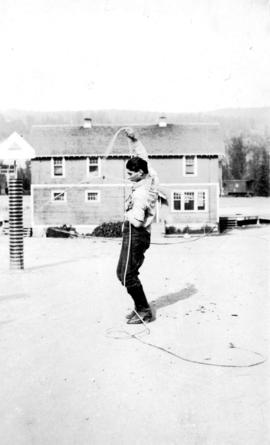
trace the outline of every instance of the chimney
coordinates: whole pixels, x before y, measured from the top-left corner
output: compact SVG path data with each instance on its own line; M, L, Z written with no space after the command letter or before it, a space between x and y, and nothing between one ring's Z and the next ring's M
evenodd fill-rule
M158 126L161 127L167 127L167 117L165 116L160 116L159 119Z
M92 119L90 118L84 118L83 128L87 129L88 128L92 128Z

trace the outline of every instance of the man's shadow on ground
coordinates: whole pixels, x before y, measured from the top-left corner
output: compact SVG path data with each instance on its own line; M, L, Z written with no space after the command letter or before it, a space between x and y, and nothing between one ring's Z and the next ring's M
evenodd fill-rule
M189 285L179 291L165 295L162 296L155 300L152 300L150 303L153 315L153 318L156 319L156 314L158 310L162 308L176 303L179 301L184 300L191 297L193 295L197 293L197 291L196 287L192 284Z

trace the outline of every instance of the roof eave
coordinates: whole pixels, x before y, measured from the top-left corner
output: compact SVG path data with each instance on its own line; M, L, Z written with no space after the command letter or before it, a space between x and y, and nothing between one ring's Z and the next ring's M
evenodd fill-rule
M90 157L109 158L123 158L130 157L129 153L119 153L110 154L106 157L102 154L96 153L86 154L71 154L54 154L38 155L33 159L46 159L55 157L76 158L86 158ZM159 157L166 158L177 157L190 156L209 157L218 156L224 156L223 152L204 153L206 152L196 153L184 152L182 153L168 153L148 154L149 158L161 158Z

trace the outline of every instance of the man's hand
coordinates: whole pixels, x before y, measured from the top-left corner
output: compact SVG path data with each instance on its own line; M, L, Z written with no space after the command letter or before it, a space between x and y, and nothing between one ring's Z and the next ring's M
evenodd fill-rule
M125 135L133 141L135 141L133 142L137 141L137 138L133 129L129 128L126 128L124 131Z

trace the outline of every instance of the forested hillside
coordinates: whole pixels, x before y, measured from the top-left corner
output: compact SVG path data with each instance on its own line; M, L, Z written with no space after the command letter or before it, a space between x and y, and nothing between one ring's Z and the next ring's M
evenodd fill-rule
M219 110L202 113L172 113L164 111L157 112L153 112L122 110L91 110L46 112L34 111L12 110L0 112L0 139L7 137L12 131L16 131L21 134L27 137L32 125L37 124L59 124L80 125L83 121L83 117L91 117L94 124L109 124L113 125L132 124L148 124L157 122L159 117L163 115L167 116L169 122L173 123L216 122L220 123L221 127L226 138L243 134L254 133L264 135L270 135L270 107L268 108L232 109Z
M15 110L11 110L0 113L0 141L16 131L27 139L32 125L61 124L82 125L84 117L92 117L93 125L100 124L120 125L127 124L152 124L157 123L160 116L167 116L168 123L185 123L216 122L220 124L222 131L226 148L226 156L223 162L223 179L244 179L253 180L255 194L259 196L269 196L270 191L269 176L270 140L270 107L266 108L232 109L215 110L203 113L186 113L152 112L120 110L89 110L48 112ZM27 169L21 172L24 182L25 191L29 191L31 176L30 166L27 164ZM5 176L0 174L0 188L5 189Z

